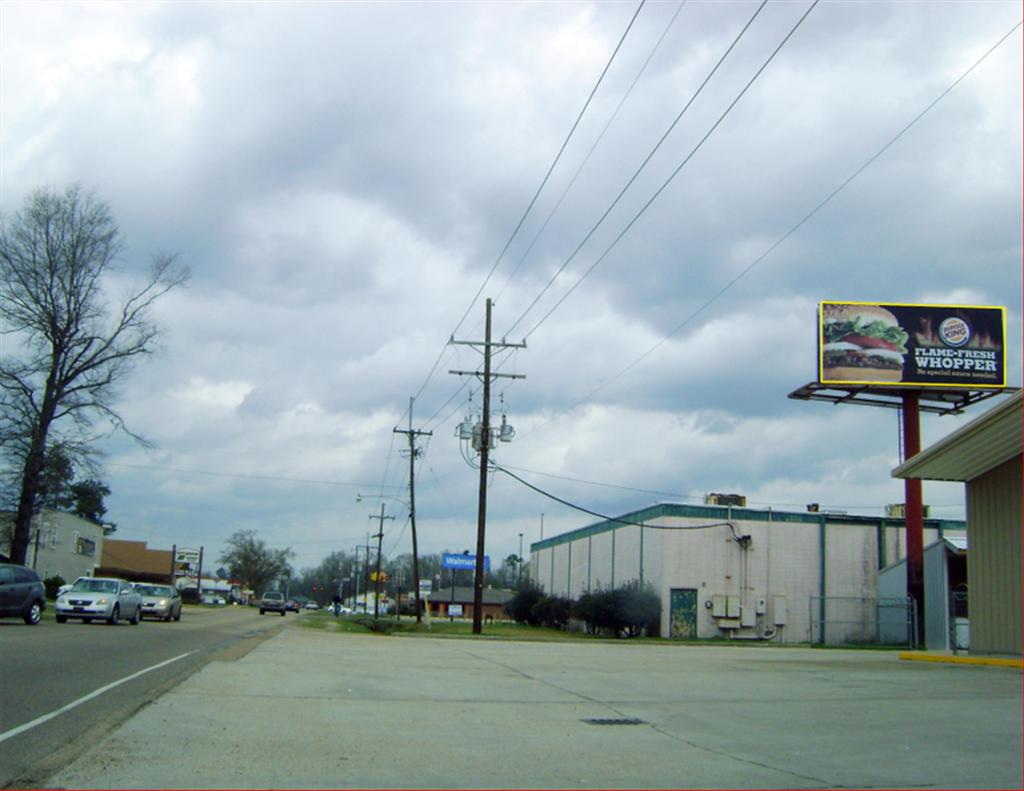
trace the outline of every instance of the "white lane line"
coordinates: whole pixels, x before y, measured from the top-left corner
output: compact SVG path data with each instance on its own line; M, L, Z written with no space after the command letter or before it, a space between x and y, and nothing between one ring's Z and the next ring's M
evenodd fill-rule
M0 734L0 743L53 719L70 710L88 701L97 697L118 686L141 676L189 656L196 651L190 651L134 673L121 679L106 685L60 708L17 727Z

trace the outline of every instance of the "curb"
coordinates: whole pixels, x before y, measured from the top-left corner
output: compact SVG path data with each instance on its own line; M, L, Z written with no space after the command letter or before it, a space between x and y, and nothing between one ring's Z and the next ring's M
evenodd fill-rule
M909 661L919 661L939 663L1009 667L1020 669L1024 669L1024 660L1018 659L992 657L962 656L916 652L902 652L898 655L900 660Z

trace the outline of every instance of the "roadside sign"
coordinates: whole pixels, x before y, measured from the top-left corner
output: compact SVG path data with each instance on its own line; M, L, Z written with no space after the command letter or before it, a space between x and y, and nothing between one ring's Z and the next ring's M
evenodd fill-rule
M448 608L448 617L463 617L463 606L460 604L450 604Z
M428 579L429 580L419 580L419 594L420 598L427 598L432 591L432 581Z
M200 557L200 551L196 549L187 549L177 548L175 555L175 562L183 564L198 564Z
M462 569L475 570L476 566L476 555L450 554L443 554L442 567L448 569ZM490 571L490 557L484 554L484 571Z

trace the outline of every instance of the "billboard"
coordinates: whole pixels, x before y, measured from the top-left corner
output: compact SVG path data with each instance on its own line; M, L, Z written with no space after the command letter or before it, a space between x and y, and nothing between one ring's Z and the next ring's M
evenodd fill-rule
M889 303L837 302L822 301L819 310L819 356L818 379L821 384L898 385L921 387L966 388L1005 388L1005 308L992 306L953 306Z

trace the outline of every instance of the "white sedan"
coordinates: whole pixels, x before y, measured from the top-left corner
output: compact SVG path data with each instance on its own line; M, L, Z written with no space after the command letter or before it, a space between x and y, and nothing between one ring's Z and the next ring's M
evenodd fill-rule
M134 626L140 622L142 613L142 599L130 582L115 578L94 578L84 577L78 579L68 591L58 597L55 609L57 623L64 623L69 619L79 619L86 623L96 620L106 620L109 625L116 625L121 618L127 618Z

